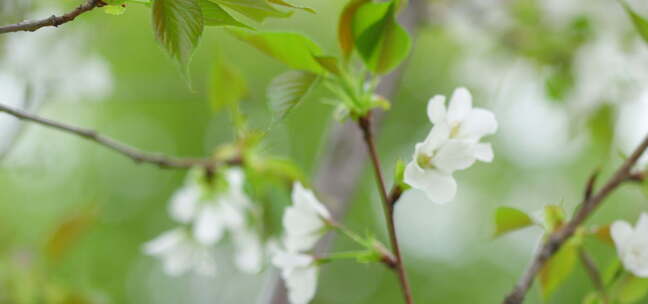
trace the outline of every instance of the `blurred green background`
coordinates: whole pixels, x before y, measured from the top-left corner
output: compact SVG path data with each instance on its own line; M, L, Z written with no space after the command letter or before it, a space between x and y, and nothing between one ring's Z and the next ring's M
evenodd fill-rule
M494 164L480 164L457 174L460 194L448 205L434 205L414 190L406 193L398 205L396 221L417 303L498 303L513 285L530 259L542 232L536 227L493 240L492 214L496 207L508 204L534 214L546 204L558 204L570 212L581 198L585 182L594 169L601 168L605 178L621 161L620 153L627 153L619 121L632 121L624 113L645 113L628 106L645 105L644 90L648 58L622 9L613 1L570 6L554 1L430 1L401 84L382 127L377 144L387 172L391 172L397 159L409 160L415 143L423 139L430 127L424 110L428 99L435 94L449 95L456 86L466 86L474 92L476 105L494 110L501 125L498 134L491 138L495 151ZM86 298L98 303L257 303L268 291L270 270L258 276L238 274L229 263L230 246L224 244L219 250L219 275L210 279L189 275L174 279L164 275L157 260L142 254L141 245L174 225L167 215L167 200L182 183L185 171L161 170L148 164L139 164L87 141L39 126L27 125L0 164L0 303L40 303L35 294L49 294L53 300L71 294L64 303L84 303ZM37 111L44 116L90 128L141 149L179 156L207 156L217 145L232 140L233 131L227 113L212 111L209 102L210 72L221 60L239 68L248 84L249 93L241 105L252 126L263 129L270 123L265 91L270 80L287 68L228 35L222 28L207 28L191 65L192 90L188 88L172 62L154 40L148 8L131 4L123 16L112 16L97 10L53 31L84 38L80 52L101 57L110 70L111 91L97 100L48 99ZM308 176L313 176L325 144L334 108L320 101L331 94L320 86L280 124L272 128L262 144L267 153L292 158ZM346 261L324 266L314 304L353 303L400 303L396 278L381 265L364 265ZM328 53L337 54L336 21L345 0L309 1L300 1L318 13L295 12L290 18L269 20L257 28L302 32L314 39ZM358 232L370 231L387 240L372 173L366 169L344 222ZM648 201L639 185L629 185L614 193L590 222L605 224L619 218L636 219ZM579 268L546 303L578 303L593 288L583 269ZM598 43L620 52L621 61L605 64L581 54ZM615 253L612 247L594 240L585 243L603 269ZM623 78L618 85L604 80L585 82L592 72L607 78L616 68ZM2 23L10 23L22 17L4 6ZM583 102L579 96L594 92L619 92ZM647 130L648 116L640 116L629 128ZM529 294L527 303L544 303L536 287ZM55 72L63 77L78 68L73 63ZM335 250L353 248L347 240L336 239ZM70 239L47 245L58 232ZM74 7L74 1L59 1L62 8ZM581 68L592 64L602 69L589 71ZM46 11L52 2L35 4ZM602 52L601 60L615 56ZM603 82L612 88L593 87ZM602 19L599 12L610 12ZM5 35L0 43L9 44Z

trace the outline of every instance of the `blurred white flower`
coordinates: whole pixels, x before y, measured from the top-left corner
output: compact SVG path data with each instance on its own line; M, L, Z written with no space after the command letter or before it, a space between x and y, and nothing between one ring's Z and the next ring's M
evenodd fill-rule
M35 32L15 33L7 37L4 46L4 51L0 63L1 69L22 79L28 83L33 95L41 101L46 98L61 101L97 100L106 96L112 87L112 80L108 65L104 59L96 55L88 55L84 46L82 35L59 30L55 28L44 28ZM43 12L36 12L33 16L42 16L53 13L56 9L48 9Z
M292 206L286 208L283 216L284 236L284 242L287 249L294 252L299 252L309 250L319 239L324 233L327 225L326 221L331 219L330 213L317 199L311 190L305 189L301 183L295 182L293 186L292 197Z
M202 195L202 190L198 185L190 184L181 188L174 193L169 204L169 212L172 218L181 223L189 223L195 216L199 201Z
M472 107L472 98L469 91L464 88L459 88L454 91L449 107L446 111L445 97L438 95L432 98L428 104L427 113L430 120L434 125L426 139L416 145L413 159L407 166L405 170L404 181L411 186L426 193L427 197L434 202L445 203L453 199L456 193L457 184L452 175L454 171L468 168L477 160L488 162L493 160L493 152L490 144L478 142L483 136L495 133L497 129L497 123L494 116L490 111Z
M192 271L198 274L208 276L214 276L216 269L216 262L212 250L214 250L195 241L188 232L180 228L177 228L166 232L145 244L143 249L146 254L161 259L165 273L171 276L178 276L186 273Z
M243 272L255 274L260 272L263 266L264 250L263 245L257 233L256 233L249 228L243 228L233 232L232 238L235 246L235 258L234 256L235 263L239 270L243 271Z
M611 234L616 246L618 254L625 268L636 276L644 278L648 278L648 214L642 213L635 228L633 228L628 222L622 221L616 221L611 227Z
M204 184L199 179L204 177L200 174L198 177L190 175L189 180L185 186L176 192L172 198L169 210L172 218L182 223L193 222L193 232L196 240L206 245L211 245L221 240L223 235L226 230L234 231L240 229L244 226L246 212L251 206L249 199L243 190L243 172L238 168L230 168L224 174L227 184L227 188L222 190L215 190Z
M272 263L281 270L281 275L286 285L288 292L288 297L291 304L307 304L312 300L316 292L317 282L318 268L313 257L309 255L287 251L279 251L274 254Z
M618 143L622 151L628 155L634 151L637 147L648 135L648 111L648 88L642 92L640 97L633 102L624 103L620 106L619 115L616 125L616 134ZM635 169L640 170L648 169L648 153L644 152L643 156L639 160Z

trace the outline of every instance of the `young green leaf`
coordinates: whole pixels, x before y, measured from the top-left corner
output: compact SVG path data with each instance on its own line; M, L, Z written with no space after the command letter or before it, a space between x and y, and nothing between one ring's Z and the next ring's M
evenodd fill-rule
M274 4L291 8L295 9L299 9L313 14L316 12L312 8L296 5L289 3L283 0L269 0L269 2Z
M155 33L157 38L169 54L180 64L182 71L186 77L189 62L194 51L197 46L203 30L203 20L201 8L197 0L155 0L152 7L153 21Z
M337 58L330 56L314 56L314 58L320 65L322 67L329 72L335 75L339 75L342 73L341 72Z
M495 224L496 228L495 230L494 237L497 237L507 233L531 226L533 225L533 221L529 215L524 212L514 208L508 207L499 207L495 213Z
M247 28L251 28L237 20L233 17L218 4L210 0L198 0L202 10L203 16L204 26L235 26Z
M644 298L648 292L648 278L639 278L634 276L628 275L628 276L621 278L614 287L615 293L615 297L618 302L622 304L627 304L636 303Z
M550 232L556 231L559 228L564 224L566 217L563 208L557 205L547 205L544 209L544 225L546 230Z
M263 22L267 18L273 17L276 18L284 18L290 16L292 12L283 12L270 5L267 0L210 0L225 7L235 11L242 15L251 19L257 22Z
M635 27L635 28L645 42L648 43L648 20L643 17L634 11L626 1L620 0L620 1Z
M224 107L231 107L236 106L241 99L247 94L247 86L245 80L239 71L233 66L223 60L217 60L217 61L212 70L209 93L211 106L214 111L218 111Z
M354 42L352 25L354 16L359 7L370 1L368 0L352 0L344 8L339 20L338 29L338 40L341 51L344 58L347 59L349 58L353 50L354 46Z
M121 15L125 12L126 8L125 4L111 5L110 4L105 6L104 7L104 11L106 14L115 15Z
M543 297L547 299L572 272L577 261L579 244L573 239L564 244L558 252L553 256L550 259L541 270L539 274L539 281Z
M250 44L262 52L286 64L292 68L296 69L309 71L320 74L325 71L315 57L321 53L320 48L311 40L305 36L297 33L281 32L253 32L241 29L230 29L231 33L241 40Z
M370 2L364 4L358 8L353 19L352 27L355 47L368 68L373 72L379 74L385 74L389 72L401 63L407 56L411 47L411 43L409 35L402 26L399 25L396 20L396 6L394 2Z
M318 77L316 74L302 71L290 71L276 77L269 85L267 95L271 109L277 119L281 119L301 101L314 85Z

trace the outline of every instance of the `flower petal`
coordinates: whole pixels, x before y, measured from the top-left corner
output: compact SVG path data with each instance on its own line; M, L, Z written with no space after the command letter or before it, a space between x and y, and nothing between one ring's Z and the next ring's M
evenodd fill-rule
M148 255L152 255L156 256L161 255L171 250L181 243L184 237L184 233L179 229L174 229L163 233L154 239L144 244L143 251Z
M219 209L215 206L210 205L202 207L194 224L194 238L203 245L210 245L216 243L222 238L224 230L224 226L222 217L219 213Z
M456 181L449 175L443 174L435 170L424 170L417 166L413 160L407 166L404 173L404 181L411 186L424 192L431 201L441 204L451 201L455 196L457 188Z
M636 230L638 234L643 235L648 239L648 213L642 213L636 225Z
M311 190L304 188L300 182L295 182L293 186L292 197L293 205L299 208L308 209L314 211L322 217L327 219L331 218L330 214L326 208L319 201L315 196Z
M481 108L475 108L470 111L461 124L457 137L477 141L482 137L486 135L493 134L496 132L498 127L496 119L492 112Z
M445 123L439 123L434 126L424 141L416 146L417 150L426 155L433 155L435 151L445 143L448 139L450 135L450 130L449 126Z
M475 145L469 142L454 140L450 140L440 148L433 161L433 164L445 173L450 174L457 170L462 170L471 166L476 160L475 153Z
M628 222L622 221L616 221L610 226L610 231L612 238L614 241L618 251L621 252L625 251L626 245L632 239L634 232L632 226Z
M291 304L306 304L310 302L315 295L317 286L317 275L318 271L316 267L312 266L311 267L297 268L286 277L284 278L288 292L289 299Z
M182 223L186 223L193 219L194 215L195 216L197 205L201 195L199 187L191 186L185 186L174 193L171 199L169 210L170 216L175 220Z
M485 162L492 162L494 155L492 147L490 143L478 143L475 147L475 157L479 160Z
M313 258L309 255L278 250L274 255L272 259L272 264L283 271L288 270L289 272L298 267L305 267L313 263Z
M235 191L243 191L244 178L244 174L242 170L239 168L232 168L226 171L226 178L230 188L230 191L234 190Z
M459 87L454 91L452 96L448 107L447 120L449 124L461 123L469 114L472 108L472 97L470 93L467 89L463 87Z
M435 124L445 122L446 116L445 100L445 96L441 95L437 95L429 100L427 107L427 114L430 121Z
M233 233L233 239L236 250L235 261L236 265L241 271L254 274L260 272L262 267L263 250L261 242L255 233L246 228L238 230Z
M192 264L192 250L185 241L176 247L170 252L163 257L163 266L164 272L170 276L178 276L183 274L191 268Z

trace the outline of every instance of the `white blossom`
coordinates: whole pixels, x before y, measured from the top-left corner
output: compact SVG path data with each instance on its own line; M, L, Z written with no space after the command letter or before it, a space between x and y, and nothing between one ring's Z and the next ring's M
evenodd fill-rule
M214 276L216 269L215 257L213 255L212 249L195 241L188 232L180 228L165 232L144 245L143 250L147 254L161 259L165 273L171 276L178 276L186 273L192 271L198 274L208 276Z
M263 245L257 233L248 228L244 229L241 229L234 231L232 237L235 248L235 254L234 261L237 268L243 272L250 273L259 273L261 270L263 265L264 251Z
M196 240L206 245L211 245L221 240L226 230L234 231L243 227L247 210L251 207L250 200L243 190L243 172L236 167L225 171L225 178L227 182L227 188L222 191L215 191L207 186L202 184L195 177L191 177L190 181L173 196L169 210L172 218L182 223L193 222L193 233Z
M273 255L272 263L281 270L281 276L285 282L288 293L288 297L291 304L307 304L312 300L316 292L317 282L318 268L313 257L309 255L287 251L280 250Z
M319 239L324 233L327 225L326 221L331 219L330 212L320 203L311 190L305 189L301 183L295 182L293 187L292 196L292 206L286 208L283 218L284 234L284 242L286 247L289 251L298 252L309 250Z
M644 278L648 278L648 213L642 213L636 226L633 228L628 222L622 221L616 221L611 227L611 234L616 246L618 254L624 267L636 276Z
M438 95L429 100L427 111L428 117L434 125L426 139L416 145L413 159L407 166L405 170L404 181L414 188L424 191L429 199L438 203L444 203L453 199L456 193L457 185L452 175L454 171L468 168L477 160L489 162L494 158L491 144L478 142L483 136L495 133L497 129L497 123L492 112L482 109L472 107L472 98L469 91L464 88L458 88L454 92L447 110L445 104L445 97Z

